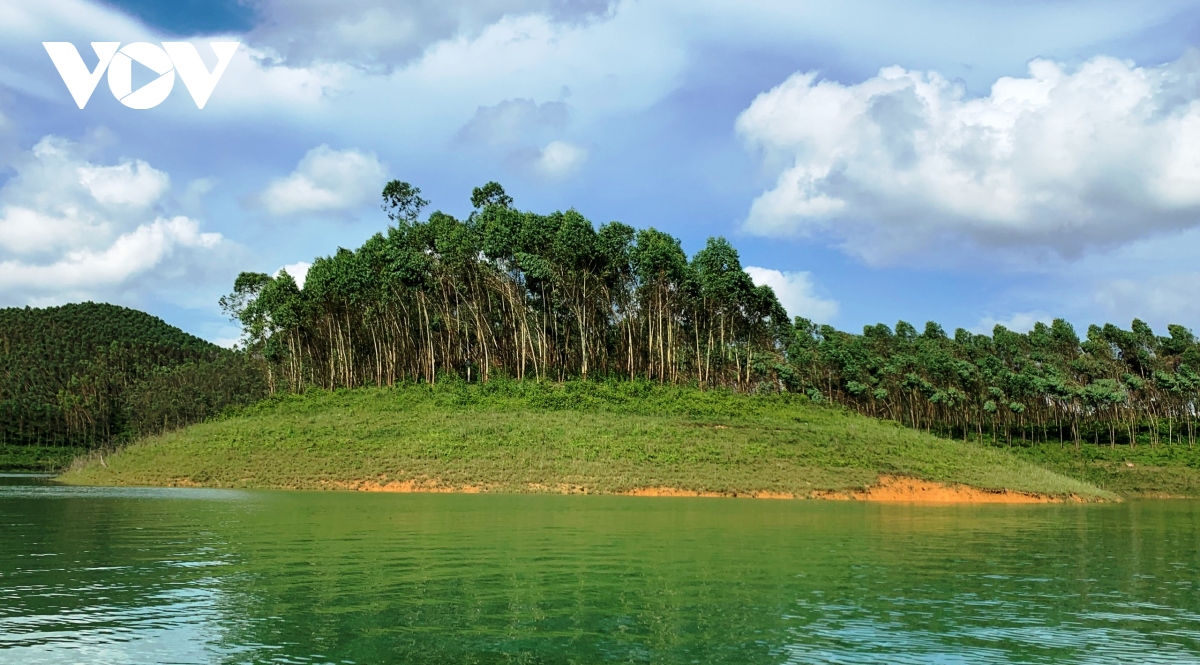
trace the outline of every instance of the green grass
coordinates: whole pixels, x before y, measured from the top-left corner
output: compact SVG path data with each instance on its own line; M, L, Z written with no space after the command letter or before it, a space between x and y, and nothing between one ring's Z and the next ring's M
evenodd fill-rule
M1041 443L1033 445L1013 447L1013 454L1039 465L1128 497L1200 497L1200 446L1190 448L1184 443L1150 445L1142 442L1135 448L1125 445L1110 447L1106 445L1083 444L1077 452L1071 444Z
M548 384L493 382L485 386L454 384L279 396L216 420L141 441L107 457L81 460L60 479L68 483L118 485L198 484L212 487L319 488L363 481L434 481L446 487L479 486L491 491L528 491L565 486L603 493L646 487L669 487L717 493L779 492L806 495L814 491L859 489L875 483L880 474L896 474L990 489L1097 498L1114 498L1096 486L1052 472L999 449L942 439L884 422L809 404L802 396L750 396L637 383Z
M67 467L71 462L86 450L73 447L23 446L0 445L0 472L32 472L47 473L60 471Z

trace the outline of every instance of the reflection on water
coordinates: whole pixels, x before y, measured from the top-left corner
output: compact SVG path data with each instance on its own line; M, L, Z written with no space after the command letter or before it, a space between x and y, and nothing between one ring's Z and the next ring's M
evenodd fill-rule
M5 479L0 488L0 663L198 663L225 662L332 663L967 663L1200 662L1200 502L1138 502L1109 506L1029 506L925 507L813 502L563 496L477 496L74 488Z

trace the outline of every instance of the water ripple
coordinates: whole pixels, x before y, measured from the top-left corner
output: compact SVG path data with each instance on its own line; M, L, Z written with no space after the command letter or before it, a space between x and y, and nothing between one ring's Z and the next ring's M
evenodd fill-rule
M1066 506L935 508L854 504L533 496L421 496L0 485L0 663L599 663L1200 663L1200 502L1133 502L1119 506Z

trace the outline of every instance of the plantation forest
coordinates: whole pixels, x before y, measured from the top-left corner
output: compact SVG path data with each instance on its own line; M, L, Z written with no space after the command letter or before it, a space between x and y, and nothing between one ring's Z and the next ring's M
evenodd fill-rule
M419 221L426 202L410 184L393 180L382 193L391 226L354 250L341 249L312 263L302 290L289 274L242 273L222 306L242 323L249 347L267 361L272 389L338 388L457 378L485 382L497 376L536 380L638 379L744 391L787 391L951 437L1007 442L1051 440L1135 445L1139 440L1195 443L1195 406L1200 395L1200 345L1189 329L1173 324L1162 337L1136 319L1128 331L1111 324L1090 326L1082 338L1064 319L1020 333L997 326L990 337L959 329L951 337L937 323L868 326L858 335L796 317L791 321L768 286L755 286L729 241L713 237L689 259L677 238L651 228L637 230L618 221L596 226L574 210L544 215L517 210L500 185L492 182L472 192L473 212L463 221L438 211Z
M1160 336L1138 319L1127 330L1112 324L1090 326L1082 335L1061 318L1022 334L997 325L990 336L959 329L949 336L937 323L872 325L856 335L787 314L769 286L755 286L728 240L713 237L690 258L676 238L653 228L637 229L616 221L596 226L574 209L545 215L518 210L500 185L493 182L472 191L472 213L463 220L441 212L423 215L427 203L410 184L393 180L382 192L389 225L358 248L315 259L300 287L293 275L242 272L220 306L243 327L243 349L222 350L137 311L92 303L57 308L0 310L0 435L7 444L105 445L115 440L189 424L274 392L452 381L648 381L745 392L788 392L949 437L1007 444L1024 440L1117 445L1194 445L1196 406L1200 393L1200 344L1190 330L1175 324Z
M243 404L267 395L261 364L188 334L146 313L118 306L88 302L47 308L0 308L0 444L46 446L97 447L200 421L232 404Z

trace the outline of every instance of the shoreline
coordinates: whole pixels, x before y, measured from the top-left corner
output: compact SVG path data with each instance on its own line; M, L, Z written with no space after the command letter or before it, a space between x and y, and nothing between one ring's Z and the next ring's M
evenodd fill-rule
M881 475L876 484L857 490L814 490L806 494L769 491L721 492L662 486L644 487L611 492L562 483L554 486L532 483L516 493L505 488L480 485L447 485L434 480L398 480L322 481L314 488L280 487L229 487L208 485L185 478L174 479L162 487L228 489L269 489L289 491L311 491L419 494L475 494L498 493L618 496L662 498L733 498L738 499L847 501L940 505L1108 503L1124 500L1086 499L1077 495L1057 496L1008 490L989 490L961 484L949 484L902 476Z

